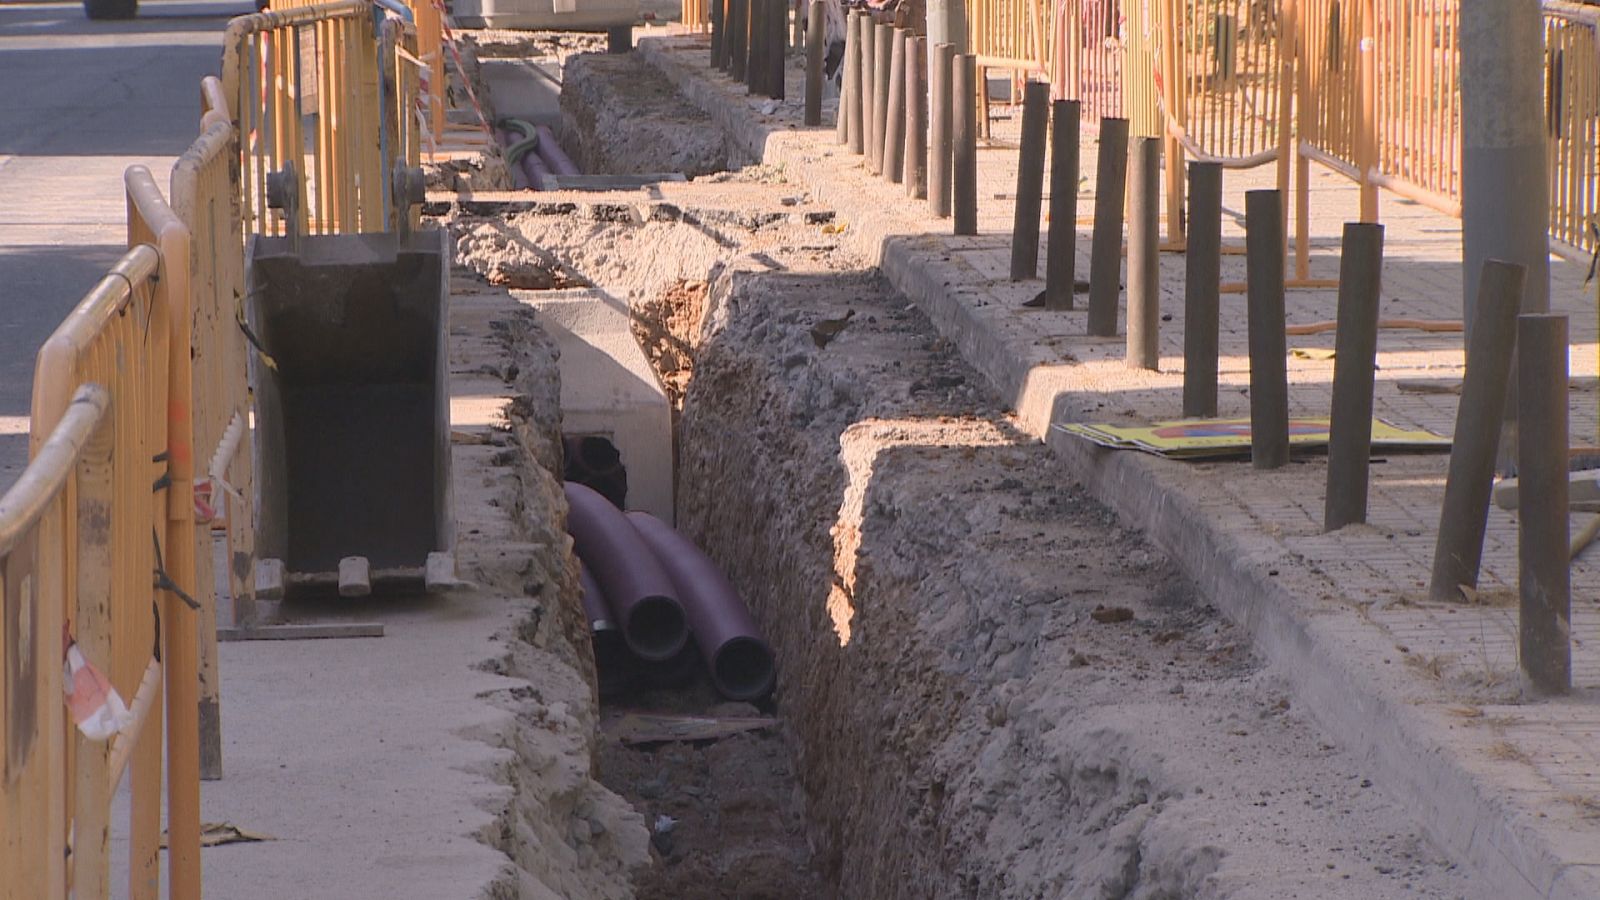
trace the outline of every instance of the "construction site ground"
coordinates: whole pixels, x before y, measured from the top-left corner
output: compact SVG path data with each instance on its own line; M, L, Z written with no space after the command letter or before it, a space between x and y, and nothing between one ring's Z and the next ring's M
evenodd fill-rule
M1374 467L1370 524L1321 533L1322 457L1263 474L1243 462L1185 463L1095 448L1049 426L1060 421L1150 422L1179 416L1183 257L1162 257L1162 372L1126 369L1121 339L1084 338L1084 313L1024 309L1043 283L1007 281L1018 124L1001 108L979 153L980 236L960 238L835 143L833 127L799 128L803 82L791 65L786 102L759 100L708 68L705 36L647 37L627 62L572 55L566 73L588 67L584 104L652 105L672 85L694 140L717 132L729 172L635 192L556 195L462 189L432 193L425 212L452 233L451 408L462 590L436 597L282 608L284 622L382 621L384 638L223 644L224 779L204 787L203 816L273 838L205 849L207 893L227 898L994 897L1600 897L1600 701L1595 650L1597 563L1574 564L1575 695L1555 702L1522 696L1514 657L1515 521L1493 509L1478 603L1438 606L1424 600L1446 457L1390 454ZM558 356L529 304L536 289L577 285L625 307L676 411L677 526L723 566L778 654L778 692L756 708L721 705L704 686L599 703L560 489ZM1387 196L1384 316L1459 316L1459 223ZM1396 381L1460 379L1460 335L1382 334L1376 414L1394 424L1450 434L1456 397L1399 391ZM1596 431L1596 325L1578 266L1556 263L1552 304L1573 314L1574 438ZM772 728L720 740L623 744L612 729L620 712L773 717ZM1338 225L1354 215L1355 189L1324 172L1314 182L1315 275L1335 275ZM1223 415L1248 415L1243 295L1223 297ZM1293 413L1326 416L1332 362L1290 358ZM588 134L563 134L571 149L661 132L646 114L604 120L563 108ZM1267 170L1228 174L1224 235L1242 238L1242 190L1269 184ZM1332 291L1293 292L1290 322L1332 318ZM1290 341L1293 347L1332 348L1332 334ZM1224 280L1242 280L1242 257L1224 258ZM1087 274L1087 228L1078 241L1078 272Z
M1523 695L1515 655L1516 522L1508 512L1492 509L1476 603L1429 604L1426 593L1447 457L1385 453L1374 465L1368 525L1321 532L1324 458L1307 453L1279 472L1255 472L1247 462L1185 463L1098 448L1050 426L1065 421L1136 423L1179 418L1182 374L1183 256L1162 255L1161 372L1126 368L1123 340L1086 338L1083 312L1053 313L1023 308L1043 283L1008 281L1019 125L1002 110L979 151L979 237L959 237L836 143L830 107L823 128L799 128L804 73L791 64L785 103L745 96L744 87L707 69L708 38L696 36L642 42L641 53L733 136L736 145L837 210L855 249L880 264L893 285L913 299L1015 411L1020 429L1050 443L1063 479L1077 479L1170 555L1208 598L1248 629L1259 652L1289 679L1296 700L1372 770L1377 783L1412 811L1441 846L1478 871L1498 896L1580 897L1600 895L1600 804L1596 631L1600 571L1588 556L1573 563L1574 694L1559 700L1537 700ZM1460 318L1460 222L1386 194L1383 317ZM1400 391L1401 380L1449 384L1462 377L1461 335L1385 330L1380 339L1376 414L1395 425L1452 433L1456 395ZM1552 309L1571 315L1572 440L1585 444L1596 431L1596 321L1582 266L1552 261ZM1357 216L1357 190L1340 176L1312 167L1313 277L1336 278L1339 229ZM1244 295L1223 295L1221 414L1248 416ZM1329 410L1332 361L1290 357L1291 415L1326 416ZM1243 191L1273 185L1274 169L1227 173L1223 239L1242 243ZM1287 315L1291 324L1334 318L1334 291L1291 291ZM1094 142L1086 139L1082 211L1092 210ZM1243 257L1224 257L1223 281L1243 281ZM1332 349L1330 334L1291 340L1291 348ZM1087 228L1079 228L1077 271L1087 273Z

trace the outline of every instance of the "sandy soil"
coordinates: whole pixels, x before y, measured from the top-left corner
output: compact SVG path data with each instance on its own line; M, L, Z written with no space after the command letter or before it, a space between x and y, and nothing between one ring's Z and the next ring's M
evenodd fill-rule
M604 216L522 214L506 224L460 221L463 235L505 227L565 269L630 300L666 373L680 379L691 361L680 443L680 525L729 570L779 651L781 736L639 751L602 743L600 776L651 819L666 813L680 822L639 886L642 896L1038 897L1471 897L1471 890L1402 813L1365 781L1360 764L1291 707L1277 678L1251 655L1242 632L1216 614L1157 552L1054 470L1047 450L1018 436L999 403L914 308L841 252L800 204L780 223L725 225L712 234L686 222L713 219L720 185L706 185L707 210L683 209L680 221L613 221ZM729 802L762 795L765 827L729 827ZM705 714L713 702L692 696L646 704ZM803 790L805 829L784 804ZM819 878L822 892L784 879ZM740 868L753 854L772 865Z
M730 163L727 142L708 116L676 93L668 82L636 55L587 54L571 57L564 64L561 104L563 120L562 142L582 170L589 173L630 174L677 172L692 177L722 170Z
M598 778L633 803L653 826L652 849L657 864L636 881L637 896L646 900L711 900L728 897L768 900L821 897L829 892L813 865L806 835L803 798L799 793L788 746L777 731L753 732L709 742L626 745L602 728ZM759 716L762 711L748 704L721 702L703 681L685 690L654 690L630 698L609 711L614 716L626 709L718 717Z
M999 405L924 319L871 272L791 272L724 277L715 285L682 423L679 525L710 547L757 609L784 664L779 700L794 735L819 865L841 896L1302 897L1470 896L1469 886L1363 775L1361 765L1292 709L1278 680L1251 655L1243 633L1208 606L1160 555L1055 470L1045 449L1018 436ZM850 314L850 324L822 348L816 329Z
M648 817L677 818L670 841L654 840L656 865L635 884L644 896L1232 898L1476 897L1473 887L1365 777L1362 764L1291 705L1279 678L1251 653L1244 632L1221 617L1161 555L1060 474L1046 449L1018 434L1003 405L908 300L893 293L874 270L839 250L825 214L769 171L705 181L688 204L639 203L635 215L519 215L505 221L458 220L464 250L486 264L505 253L537 255L631 303L650 354L675 383L688 377L678 445L679 527L720 562L751 605L780 659L777 735L640 751L603 744L600 775ZM620 119L605 125L613 142L658 140L652 124ZM715 707L694 693L634 701L703 714Z

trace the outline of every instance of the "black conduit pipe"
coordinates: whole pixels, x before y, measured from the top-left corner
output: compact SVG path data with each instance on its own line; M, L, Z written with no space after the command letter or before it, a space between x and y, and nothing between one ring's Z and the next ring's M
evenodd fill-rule
M563 435L563 480L578 483L594 489L620 509L626 508L627 473L617 449L610 441L602 437Z
M635 511L627 514L627 518L673 583L695 639L718 692L730 700L750 701L762 698L772 691L775 681L775 662L769 646L762 640L748 610L727 578L694 544L667 525L647 513Z
M574 540L577 554L592 573L622 629L627 646L642 659L656 661L670 659L683 648L689 639L684 613L670 579L637 532L619 510L598 493L585 486L569 482L564 485L569 508L567 527Z
M622 632L612 620L610 610L602 591L589 569L580 563L580 581L583 607L591 630L591 638L597 673L597 687L602 698L609 698L625 693L632 686L634 662L628 650Z

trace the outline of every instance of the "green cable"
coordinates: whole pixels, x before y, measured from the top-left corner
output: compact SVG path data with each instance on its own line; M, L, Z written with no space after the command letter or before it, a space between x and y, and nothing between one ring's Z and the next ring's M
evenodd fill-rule
M525 155L537 148L539 140L537 133L536 126L524 120L512 118L505 118L497 121L497 126L510 131L516 131L522 135L522 140L516 142L506 149L505 153L508 166L517 166Z

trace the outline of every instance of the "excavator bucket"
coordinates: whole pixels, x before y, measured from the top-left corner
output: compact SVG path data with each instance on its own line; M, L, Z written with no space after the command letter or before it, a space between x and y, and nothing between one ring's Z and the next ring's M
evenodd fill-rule
M297 593L338 591L342 596L362 596L378 588L406 591L453 580L447 329L449 255L443 231L255 238L248 277L247 321L257 350L251 366L256 405L258 543L263 560L257 573L258 595L267 600Z

